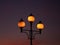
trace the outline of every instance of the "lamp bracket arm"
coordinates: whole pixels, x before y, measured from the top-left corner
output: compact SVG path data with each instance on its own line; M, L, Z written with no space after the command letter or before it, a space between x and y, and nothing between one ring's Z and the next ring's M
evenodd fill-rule
M28 30L26 30L21 33L25 33L27 36L29 40L29 34L26 32Z
M33 39L35 39L35 36L38 34L40 34L39 31L35 31L35 33L33 35Z

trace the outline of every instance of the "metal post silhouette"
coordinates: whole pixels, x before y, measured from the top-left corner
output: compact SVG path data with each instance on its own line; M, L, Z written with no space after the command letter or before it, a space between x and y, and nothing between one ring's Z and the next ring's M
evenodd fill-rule
M32 41L35 36L35 34L41 34L42 29L44 29L44 24L40 20L39 23L37 23L36 27L37 27L38 31L37 30L34 30L32 29L32 25L35 20L35 17L31 14L28 16L28 21L30 23L30 29L28 30L27 29L23 29L25 27L25 23L24 20L22 19L18 22L18 26L20 28L20 32L26 33L28 37L28 39L30 39L30 45L34 45L32 44ZM27 31L29 32L27 33ZM35 33L34 32L35 32ZM29 34L28 34L29 33Z

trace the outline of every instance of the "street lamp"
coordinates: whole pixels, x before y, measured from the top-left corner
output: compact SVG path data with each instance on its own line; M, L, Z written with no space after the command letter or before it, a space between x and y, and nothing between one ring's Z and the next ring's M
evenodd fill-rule
M21 32L26 33L27 34L29 39L30 39L30 45L32 45L32 41L34 36L35 36L35 34L41 34L41 33L44 28L44 23L43 25L42 21L39 21L39 23L37 23L36 27L38 30L39 31L35 30L32 30L32 24L35 20L35 18L31 13L28 17L28 21L30 24L30 29L28 30L22 29L26 26L24 25L26 25L23 19L21 19L18 23L18 27L20 28ZM28 35L27 30L29 33ZM34 33L34 32L35 32L36 33Z
M28 17L28 22L33 23L35 20L35 18L31 13Z
M39 21L39 23L37 23L37 28L39 31L41 35L41 32L44 28L44 23L43 25L42 21Z

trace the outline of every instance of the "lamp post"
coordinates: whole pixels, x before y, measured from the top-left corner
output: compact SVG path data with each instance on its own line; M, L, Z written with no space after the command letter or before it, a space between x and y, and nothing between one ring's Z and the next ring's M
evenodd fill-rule
M26 26L24 25L26 25L23 19L21 19L18 23L18 27L19 27L21 32L24 33L26 33L27 34L29 39L30 39L30 45L32 45L33 35L36 36L33 34L41 34L42 30L43 28L44 30L44 23L43 25L42 21L39 21L36 25L36 29L37 27L38 31L36 30L32 30L32 24L35 20L35 18L31 13L28 17L28 21L30 24L30 29L28 30L22 29ZM29 33L28 35L27 30ZM37 33L34 33L35 32Z

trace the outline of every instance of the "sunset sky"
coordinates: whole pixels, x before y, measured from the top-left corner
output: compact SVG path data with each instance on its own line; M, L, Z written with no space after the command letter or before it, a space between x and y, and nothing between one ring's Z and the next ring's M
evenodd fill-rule
M18 29L17 24L21 17L22 18L23 18L26 23L26 25L25 29L29 29L29 22L27 20L27 16L30 15L31 12L35 17L36 19L34 23L33 24L33 29L34 29L38 30L36 29L36 25L40 20L44 23L45 27L44 30L43 30L41 35L39 35L39 34L35 36L35 40L33 40L33 45L60 45L60 2L57 0L0 0L0 45L30 45L30 41L29 40L25 34L19 32L19 27Z

